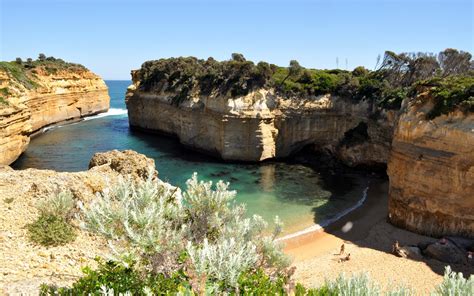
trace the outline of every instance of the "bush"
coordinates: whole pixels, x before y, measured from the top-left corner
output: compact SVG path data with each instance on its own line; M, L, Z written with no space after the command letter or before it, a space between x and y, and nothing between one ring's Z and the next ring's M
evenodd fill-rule
M70 220L72 217L72 210L74 206L74 203L72 195L69 191L63 191L51 196L44 201L38 204L38 209L40 214L37 220L27 226L30 239L34 242L46 246L53 246L62 245L74 241L76 235L74 227L70 224Z
M121 179L114 190L103 191L89 207L81 205L83 228L108 238L117 256L116 260L126 265L129 260L135 261L139 271L169 276L181 270L186 270L190 284L194 291L202 291L208 283L219 283L218 286L238 289L238 280L242 273L260 268L267 270L274 275L286 274L289 261L274 238L281 232L281 226L279 222L271 235L265 235L266 222L259 216L245 218L245 206L232 203L237 192L228 190L228 184L219 181L214 188L212 182L198 181L196 173L187 182L187 190L181 195L179 190L152 178L153 174L149 174L150 178L146 181L134 183L128 180Z
M436 78L418 83L416 87L420 88L423 92L428 86L431 96L435 101L434 107L432 109L427 115L427 119L432 119L443 114L446 114L453 111L458 108L467 113L470 112L474 112L474 76L451 76L444 78Z
M28 230L31 241L44 246L54 246L63 245L68 243L74 241L76 234L74 228L68 222L65 218L58 216L45 214L41 214L36 221L28 225Z
M446 266L444 276L443 282L436 288L434 295L438 295L442 296L446 295L453 296L469 296L474 295L474 275L470 275L469 279L465 279L461 273L456 273L451 270L450 266Z

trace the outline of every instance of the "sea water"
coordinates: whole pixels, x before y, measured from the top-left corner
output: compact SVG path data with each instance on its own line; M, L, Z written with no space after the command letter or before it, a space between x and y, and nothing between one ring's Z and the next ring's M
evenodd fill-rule
M258 214L268 221L272 221L277 214L285 224L285 233L299 231L312 226L316 223L323 224L338 217L343 213L360 204L364 196L366 181L353 175L334 175L289 161L267 161L259 164L237 163L228 163L185 148L174 138L130 130L124 100L126 88L131 81L106 81L111 99L111 109L106 113L100 114L75 123L47 128L45 132L33 138L27 150L12 166L16 169L35 168L62 171L77 171L86 170L93 153L115 149L121 150L132 149L154 159L161 179L185 189L185 181L196 171L200 179L216 181L221 180L231 183L230 188L237 191L236 201L246 203L249 215Z

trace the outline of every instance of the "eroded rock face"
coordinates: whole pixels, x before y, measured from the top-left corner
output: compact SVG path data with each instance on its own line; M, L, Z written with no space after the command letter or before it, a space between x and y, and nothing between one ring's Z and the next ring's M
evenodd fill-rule
M77 119L109 110L109 99L107 87L101 78L88 70L60 71L53 74L37 69L34 88L28 88L18 82L6 72L0 69L0 88L8 91L4 103L0 102L0 164L11 164L28 146L30 134L48 125L68 120Z
M259 89L244 96L236 97L196 96L177 105L172 103L172 98L176 94L139 91L139 82L135 78L134 85L130 86L127 95L127 108L131 127L161 132L177 136L184 145L228 160L249 161L261 161L266 159L286 157L310 144L318 148L324 147L338 154L344 134L362 123L366 123L370 136L363 147L349 146L345 151L341 152L343 160L347 160L347 164L354 166L367 161L374 162L387 162L393 124L386 118L388 114L382 114L384 125L368 118L374 107L364 101L354 103L336 96L326 95L315 98L285 98L278 95L271 89Z
M394 135L390 160L388 166L388 174L390 179L389 202L389 220L394 224L410 230L432 236L455 235L474 237L474 114L464 114L460 112L456 112L440 116L432 120L426 120L426 115L434 105L429 101L423 104L412 101L404 108Z

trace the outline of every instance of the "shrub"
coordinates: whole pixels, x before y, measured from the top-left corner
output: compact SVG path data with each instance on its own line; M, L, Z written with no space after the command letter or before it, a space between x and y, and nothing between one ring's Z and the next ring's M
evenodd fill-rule
M451 270L450 266L446 266L444 276L443 282L435 289L434 295L440 295L445 296L443 295L456 296L467 296L474 295L474 275L470 275L469 279L465 279L461 273L456 273Z
M67 190L65 191L60 191L54 194L45 200L38 204L38 208L41 214L53 216L58 216L63 217L67 219L70 218L72 211L74 207L74 201L72 193Z
M434 106L431 111L427 115L427 119L432 119L440 115L449 113L458 108L465 112L474 112L474 76L451 76L444 78L437 78L421 82L416 86L422 89L428 87L431 95L435 102Z
M228 184L219 181L214 188L212 182L198 181L196 173L187 182L187 190L181 195L179 190L152 178L150 173L150 179L133 184L130 180L121 179L115 188L101 193L93 203L87 207L81 205L84 228L104 236L110 240L113 250L117 254L116 259L126 265L129 260L136 262L138 270L169 276L180 270L185 269L190 277L190 282L194 291L203 291L205 283L221 283L220 286L238 288L238 277L249 269L264 268L276 275L285 273L289 263L275 239L281 229L279 223L270 237L264 233L267 223L260 217L245 218L245 206L233 203L236 192L228 190Z
M41 214L36 221L28 225L29 236L32 241L41 245L48 246L52 246L63 245L73 241L76 235L73 226L71 226L65 218L58 216L53 215Z
M38 205L39 215L38 219L27 227L30 239L34 242L46 246L53 246L66 244L74 240L76 236L74 227L69 223L72 216L72 211L74 204L72 194L68 191L63 191L49 197Z
M15 60L16 63L20 65L22 65L23 62L21 58L17 57Z

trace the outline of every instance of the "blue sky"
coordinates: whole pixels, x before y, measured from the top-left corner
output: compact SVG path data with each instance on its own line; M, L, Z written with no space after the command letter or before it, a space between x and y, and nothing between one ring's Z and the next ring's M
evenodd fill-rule
M177 56L196 56L202 58L212 56L219 60L228 59L233 51L243 53L247 59L255 61L263 60L280 65L287 65L289 60L296 59L305 67L320 68L335 68L338 57L340 68L346 68L346 58L349 70L360 64L373 69L378 54L382 54L386 49L398 52L412 51L437 52L448 47L457 48L473 53L473 22L474 14L472 0L405 0L289 1L244 0L238 1L205 1L85 0L81 1L67 0L48 1L32 0L0 0L0 60L12 60L18 57L36 57L40 52L74 62L81 63L106 79L129 79L130 70L138 68L146 60Z

